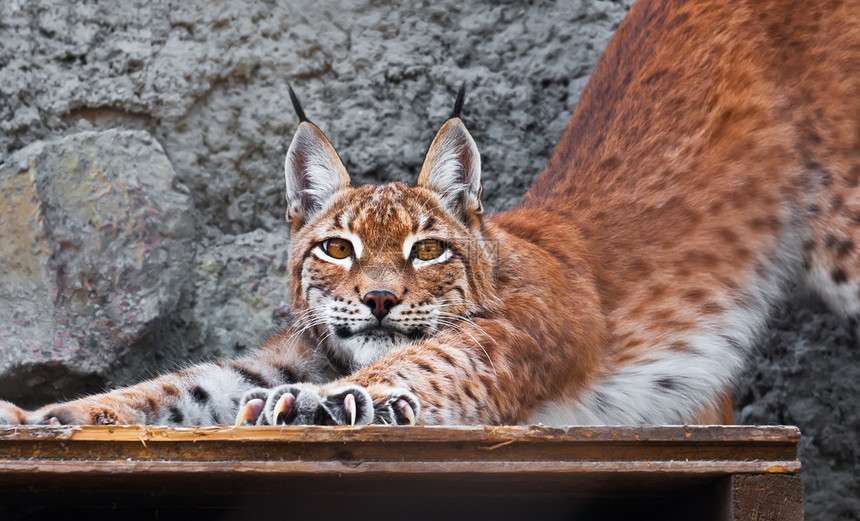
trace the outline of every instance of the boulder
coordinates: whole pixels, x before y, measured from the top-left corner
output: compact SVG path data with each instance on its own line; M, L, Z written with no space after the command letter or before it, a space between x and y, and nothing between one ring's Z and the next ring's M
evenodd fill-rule
M135 345L163 323L177 305L183 287L193 272L195 226L189 192L176 180L174 171L158 142L148 132L112 130L75 134L58 140L38 142L14 154L0 168L0 276L0 396L32 405L51 395L91 390L110 380L111 367L135 356Z

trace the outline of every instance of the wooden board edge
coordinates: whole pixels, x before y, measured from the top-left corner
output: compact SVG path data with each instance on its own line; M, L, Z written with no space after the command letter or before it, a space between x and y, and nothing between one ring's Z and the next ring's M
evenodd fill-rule
M377 426L346 427L304 426L288 426L242 427L220 426L170 427L141 425L126 426L0 426L0 440L51 440L94 441L278 441L313 442L387 441L458 442L478 441L499 443L509 441L561 443L628 442L657 443L764 443L797 444L801 438L799 428L791 426L601 426L597 427L493 426L468 427L464 426L417 426L413 427Z
M780 461L679 461L675 460L661 461L531 461L502 462L498 461L248 461L188 461L132 460L98 461L76 460L15 460L0 460L0 473L28 475L45 473L72 474L172 473L265 474L371 474L375 473L396 474L466 474L595 473L613 474L620 473L661 473L731 475L736 474L798 474L801 469L800 463L794 460Z

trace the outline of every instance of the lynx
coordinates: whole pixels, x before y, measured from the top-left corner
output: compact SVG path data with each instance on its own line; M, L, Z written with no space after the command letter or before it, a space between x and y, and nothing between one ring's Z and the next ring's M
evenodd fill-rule
M855 0L808 2L791 1L651 1L636 3L599 61L549 164L516 208L496 215L483 215L480 154L461 117L462 89L452 115L433 140L415 185L354 186L332 145L293 99L300 121L285 160L293 326L268 339L254 356L199 365L127 388L27 412L6 403L0 413L7 423L157 424L505 424L533 422L552 424L732 423L732 388L773 306L782 299L788 282L801 282L849 321L860 314L860 4Z

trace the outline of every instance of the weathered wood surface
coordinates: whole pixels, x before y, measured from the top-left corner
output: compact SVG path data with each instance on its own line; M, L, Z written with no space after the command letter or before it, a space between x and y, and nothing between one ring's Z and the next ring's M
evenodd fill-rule
M143 426L87 427L0 427L0 464L7 465L15 460L37 458L41 460L62 459L158 461L309 461L418 462L439 462L448 465L464 462L522 461L569 462L583 466L590 462L649 462L653 465L686 465L691 468L735 464L739 472L794 472L799 431L795 427L687 426L592 427L551 428L530 426L496 427L247 427L235 428L223 426L178 428Z
M388 441L473 442L520 440L530 442L559 443L671 443L688 444L707 443L752 445L771 444L795 446L800 439L800 431L794 426L686 425L568 427L522 426L493 426L401 427L387 426L335 427L313 426L244 427L220 426L165 427L145 425L117 426L14 426L0 426L0 440L13 441L56 439L84 441L139 441L142 435L147 440L199 441L203 440L320 442L325 441Z
M728 480L729 493L726 498L726 511L725 520L784 521L799 521L803 519L802 498L802 488L800 476L742 475L732 475Z
M0 427L0 499L8 504L36 501L51 505L95 507L104 496L128 508L176 506L194 497L210 508L231 508L237 501L265 510L276 497L311 517L319 517L311 504L323 503L332 517L355 516L349 505L369 498L405 508L422 503L424 515L442 515L451 500L481 518L491 513L502 519L527 504L550 517L565 517L571 512L623 512L640 512L642 518L673 518L670 514L701 502L688 499L703 494L715 504L725 504L726 492L715 492L714 484L733 476L773 476L776 484L784 478L799 478L800 465L796 458L800 435L796 427L694 426L595 427L548 428L544 427L216 427L170 428L146 426L114 427ZM389 517L402 518L407 512L394 510ZM427 500L442 497L448 498L442 503Z

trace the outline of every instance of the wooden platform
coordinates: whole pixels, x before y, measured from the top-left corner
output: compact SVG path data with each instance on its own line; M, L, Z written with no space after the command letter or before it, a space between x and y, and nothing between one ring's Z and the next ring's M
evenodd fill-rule
M244 519L275 515L279 519L708 519L802 520L800 468L796 453L800 434L796 427L718 427L680 426L572 428L518 427L241 427L170 428L133 426L125 427L0 427L0 519L39 519L66 515L71 508L90 515L125 519Z

